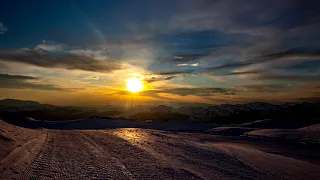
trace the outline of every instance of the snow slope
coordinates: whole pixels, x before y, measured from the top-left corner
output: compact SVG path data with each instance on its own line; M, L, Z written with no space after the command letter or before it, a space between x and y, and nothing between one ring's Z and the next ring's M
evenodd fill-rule
M320 124L316 124L318 125L315 125L298 129L262 129L251 131L246 134L250 136L265 137L278 139L291 140L306 142L319 143L320 145Z

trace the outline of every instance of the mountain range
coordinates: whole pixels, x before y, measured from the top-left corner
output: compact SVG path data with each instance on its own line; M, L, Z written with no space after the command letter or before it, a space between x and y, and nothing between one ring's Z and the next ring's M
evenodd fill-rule
M307 125L319 123L320 111L320 103L295 102L291 103L273 104L262 102L256 102L244 104L226 104L194 107L194 106L173 107L165 105L149 106L144 107L140 106L134 107L132 109L116 108L96 109L81 107L67 107L43 104L33 101L26 101L14 99L4 99L0 101L0 118L17 117L29 117L42 120L60 120L83 119L89 118L93 116L97 117L101 116L102 117L111 116L118 119L151 120L163 121L164 120L173 120L192 121L223 124L235 124L250 123L256 121L266 123L266 121L260 121L270 119L278 121L283 121L283 126L292 127L303 125Z

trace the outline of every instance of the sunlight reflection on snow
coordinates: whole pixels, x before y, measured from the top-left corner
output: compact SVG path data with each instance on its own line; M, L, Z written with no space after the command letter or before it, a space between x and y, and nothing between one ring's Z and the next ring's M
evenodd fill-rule
M150 141L151 139L150 135L146 132L140 129L119 129L115 131L114 130L114 134L123 139L124 139L132 144L137 145L147 141Z

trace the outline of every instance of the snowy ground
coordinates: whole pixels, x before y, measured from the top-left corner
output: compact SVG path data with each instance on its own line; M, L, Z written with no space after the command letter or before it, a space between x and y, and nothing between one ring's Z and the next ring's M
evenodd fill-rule
M39 130L24 128L14 126L5 122L0 119L0 159L2 159L8 155L13 149L21 148L26 142L31 141L37 139L42 135L44 134L44 130Z
M320 124L319 124L311 126L297 129L260 129L248 132L247 134L250 136L257 137L262 137L278 139L288 140L300 142L313 143L320 144Z
M51 130L41 129L35 130L16 127L0 121L2 132L6 137L12 138L11 142L0 139L0 142L10 145L9 152L0 158L0 179L291 179L320 179L320 154L318 149L301 146L279 144L271 141L241 137L229 137L198 133L191 133L173 132L136 128L118 128L102 130ZM1 146L0 151L7 147Z

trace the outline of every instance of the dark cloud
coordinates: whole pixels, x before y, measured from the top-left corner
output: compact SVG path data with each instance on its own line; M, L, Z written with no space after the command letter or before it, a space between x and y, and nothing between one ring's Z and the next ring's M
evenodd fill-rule
M274 93L286 90L286 92L289 88L293 88L285 84L254 84L252 85L248 85L238 86L237 89L239 89L251 92L256 92L260 93L264 92L269 93L271 92Z
M161 90L155 91L158 93L167 93L179 95L184 96L190 95L201 96L209 96L215 94L233 95L237 94L235 93L237 92L234 89L224 88L207 87L209 88L177 88Z
M314 75L316 74L279 74L281 73L276 74L268 73L263 73L265 74L261 74L258 76L254 77L254 79L259 80L268 80L279 81L283 81L292 82L290 81L299 82L319 82L320 80L320 75L318 74Z
M14 75L4 74L0 74L0 79L3 80L34 80L39 78L36 77L21 75Z
M252 65L266 62L270 61L283 60L287 58L307 59L320 59L320 50L312 50L304 48L300 48L298 49L291 49L286 51L268 54L248 59L244 61L236 62L232 63L228 63L216 66L205 68L206 71L210 71L228 68L234 68Z
M256 57L252 59L252 61L263 62L270 60L283 59L288 58L292 58L311 59L320 59L320 50L318 49L317 49L298 48L294 49L288 49L290 50L274 53L268 54Z
M93 56L79 53L78 54L65 51L54 52L46 51L42 49L29 49L25 48L23 49L0 49L0 60L7 62L16 62L34 65L36 66L50 68L61 68L73 70L74 69L97 72L108 72L122 68L118 62L112 61L103 61L95 59Z
M202 69L204 70L202 71L211 71L223 69L230 68L234 68L246 66L253 64L253 62L251 61L245 61L243 62L228 63L224 64L215 66Z
M34 82L31 80L39 80L39 78L30 76L18 75L0 74L0 88L17 89L29 89L48 90L65 91L69 91L66 89L64 89L55 85L43 83Z
M175 71L169 72L169 71L167 72L159 72L152 74L145 74L146 79L145 77L144 81L147 83L151 83L161 81L165 81L175 79L180 77L184 77L191 76L191 74L186 71Z
M156 82L160 81L171 80L179 76L169 76L167 77L159 77L161 78L152 77L148 79L143 80L148 83Z
M217 74L220 76L227 76L238 75L242 75L255 74L259 74L263 71L246 71L244 72L233 72L222 74Z
M221 73L203 73L207 76L230 76L245 75L251 75L260 74L264 71L246 71L242 72L237 72Z

